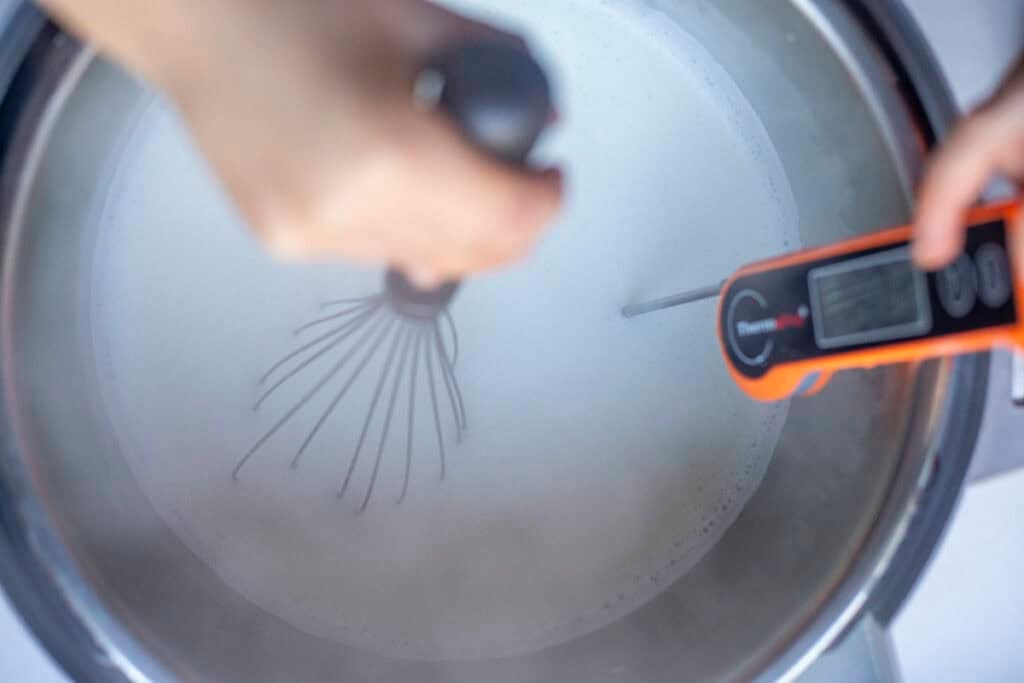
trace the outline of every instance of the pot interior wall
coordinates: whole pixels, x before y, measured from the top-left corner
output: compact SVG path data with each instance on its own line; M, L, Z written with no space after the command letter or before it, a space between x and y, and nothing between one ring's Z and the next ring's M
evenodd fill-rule
M81 276L97 240L96 229L80 230L83 196L95 193L96 160L112 157L148 96L135 82L101 61L91 65L64 105L68 109L93 108L93 115L60 118L48 136L38 178L60 177L64 186L34 186L23 222L7 239L16 256L14 324L3 356L13 365L22 439L40 492L81 568L94 581L103 603L168 667L201 680L656 681L727 679L745 676L784 648L830 597L871 533L898 471L923 467L923 455L905 451L916 392L930 392L943 373L941 366L843 374L817 399L794 401L765 479L734 525L698 565L651 602L609 626L562 645L513 657L461 662L400 661L307 634L248 602L226 585L172 533L156 513L125 462L99 398ZM644 5L690 34L725 68L759 117L778 154L798 209L798 228L805 246L842 238L907 219L909 206L904 177L911 160L897 157L887 136L889 121L880 121L844 60L797 6L733 0L707 4L660 1ZM91 210L102 211L101 196Z

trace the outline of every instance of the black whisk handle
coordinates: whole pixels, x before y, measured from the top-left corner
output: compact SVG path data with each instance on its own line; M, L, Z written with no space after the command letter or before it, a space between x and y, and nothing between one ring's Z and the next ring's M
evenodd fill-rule
M509 163L524 164L551 119L553 111L551 88L545 72L525 46L506 39L491 40L467 44L441 52L430 61L424 73L437 79L440 89L438 104L458 125L467 138L480 148Z

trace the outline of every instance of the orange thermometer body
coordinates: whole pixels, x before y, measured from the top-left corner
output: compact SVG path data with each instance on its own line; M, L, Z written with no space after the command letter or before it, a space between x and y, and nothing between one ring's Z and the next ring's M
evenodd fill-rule
M896 228L821 248L805 251L744 267L725 283L718 311L720 343L730 374L741 389L755 400L776 401L796 395L812 395L822 390L836 372L988 350L994 347L1024 347L1024 273L1016 272L1010 253L1021 205L1016 202L978 208L969 214L966 251L952 266L932 274L914 269L910 257L911 226Z

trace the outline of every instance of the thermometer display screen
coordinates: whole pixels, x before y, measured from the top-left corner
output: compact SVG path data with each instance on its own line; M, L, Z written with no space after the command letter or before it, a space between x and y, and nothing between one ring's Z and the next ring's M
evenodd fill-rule
M907 339L928 334L933 326L927 276L913 267L908 247L895 249L812 270L808 276L816 342L820 349L832 349Z

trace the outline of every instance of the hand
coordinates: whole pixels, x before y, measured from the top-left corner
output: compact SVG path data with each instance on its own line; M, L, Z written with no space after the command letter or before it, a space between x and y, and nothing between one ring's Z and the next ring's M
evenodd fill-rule
M972 114L959 125L933 159L921 189L916 223L917 234L913 257L921 267L933 270L947 266L963 251L965 239L964 215L976 201L991 178L1001 173L1017 181L1024 181L1024 62L1004 84L992 100ZM1020 273L1024 271L1024 229L1017 230L1017 243L1011 247Z
M116 58L166 90L175 101L200 146L254 231L275 251L291 258L317 260L336 258L401 268L423 287L510 264L526 255L560 205L563 181L558 170L526 171L505 166L469 146L443 114L418 110L412 94L419 71L430 56L453 43L494 32L422 0L338 0L319 2L284 2L277 0L154 0L126 5L116 0L42 0L58 14Z

